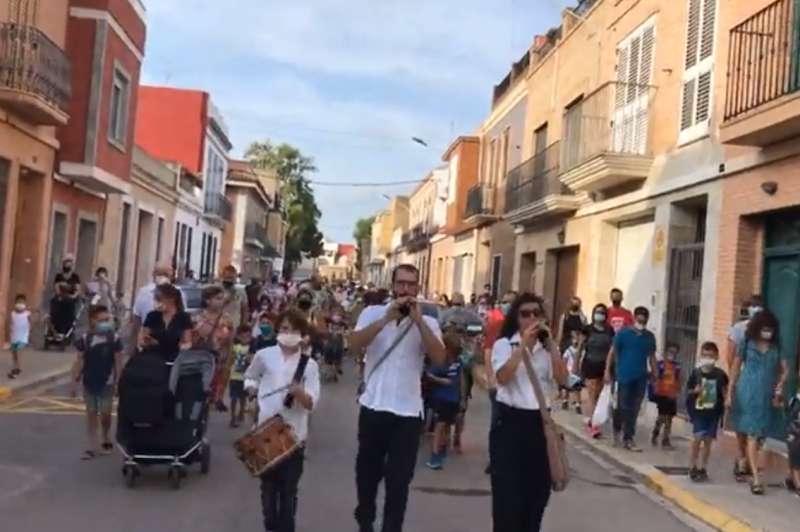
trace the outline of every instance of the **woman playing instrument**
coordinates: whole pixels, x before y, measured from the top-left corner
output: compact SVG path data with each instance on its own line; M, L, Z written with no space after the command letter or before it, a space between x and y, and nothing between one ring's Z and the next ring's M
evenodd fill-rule
M198 348L205 347L217 352L217 364L212 386L212 398L217 410L223 412L228 410L222 399L227 385L225 377L228 367L234 331L233 321L224 312L226 298L224 290L221 286L213 285L204 288L201 293L201 304L202 310L195 321L193 344Z
M304 443L307 437L309 414L317 404L320 392L319 368L307 350L303 352L304 339L309 331L309 325L302 313L294 308L282 313L276 320L277 345L263 349L257 352L245 374L245 385L247 392L258 398L259 414L258 425L278 415L292 428L297 439L298 446L292 455L276 466L267 470L261 477L261 498L265 530L269 532L294 532L298 498L298 484L303 471Z
M551 332L547 326L541 298L531 293L523 293L516 300L507 314L498 339L494 344L491 360L497 383L497 416L490 430L490 446L493 526L494 532L532 532L540 530L542 518L551 493L551 478L541 409L550 405L540 405L522 357L527 357L532 365L545 398L552 396L556 384L566 385L567 372Z

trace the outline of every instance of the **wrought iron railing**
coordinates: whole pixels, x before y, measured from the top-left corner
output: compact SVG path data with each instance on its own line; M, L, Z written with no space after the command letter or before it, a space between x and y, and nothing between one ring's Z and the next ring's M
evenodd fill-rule
M728 57L727 80L724 120L733 119L753 109L787 94L797 92L800 88L800 20L794 0L777 0L759 11L730 30L730 37Z
M566 172L601 154L608 153L631 155L646 155L651 151L648 134L652 99L654 92L654 86L621 82L607 82L581 100L571 105L564 114L563 126L561 170Z
M467 202L464 217L469 218L477 215L490 213L486 200L488 199L484 192L484 186L479 184L479 185L474 186L468 191L467 198Z
M213 216L229 222L232 220L232 207L231 203L223 194L217 193L208 193L205 197L205 202L204 211L206 215Z
M505 212L507 213L521 208L541 200L550 195L572 195L573 193L569 188L562 184L559 178L559 143L558 141L513 169L507 174Z
M0 86L25 92L36 96L62 111L67 111L71 90L71 71L70 62L65 52L37 28L3 21L0 25Z

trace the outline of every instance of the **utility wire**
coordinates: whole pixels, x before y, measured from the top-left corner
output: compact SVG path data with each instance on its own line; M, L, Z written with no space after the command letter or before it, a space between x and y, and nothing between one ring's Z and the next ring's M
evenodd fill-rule
M392 186L397 186L413 184L417 184L427 180L428 178L420 180L394 181L392 182L341 182L319 181L312 180L308 182L313 185L337 187L369 187Z

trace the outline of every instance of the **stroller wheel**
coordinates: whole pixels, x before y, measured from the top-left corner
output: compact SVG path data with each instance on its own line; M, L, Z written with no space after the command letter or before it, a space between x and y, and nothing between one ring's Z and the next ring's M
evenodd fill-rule
M175 490L180 489L183 476L183 472L179 466L170 466L168 473L168 479L169 477L171 487Z
M200 469L201 473L205 475L209 473L210 469L211 457L211 447L209 443L204 443L201 448L201 465Z
M133 488L135 484L136 479L139 475L139 471L135 466L125 465L123 468L123 473L125 480L126 486L129 488Z

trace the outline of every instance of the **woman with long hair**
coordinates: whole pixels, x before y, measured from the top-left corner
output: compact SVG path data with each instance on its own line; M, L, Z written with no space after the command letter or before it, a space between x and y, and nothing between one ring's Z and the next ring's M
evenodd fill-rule
M494 344L491 360L497 383L497 416L490 430L492 509L494 532L532 532L540 530L542 520L551 492L551 478L541 409L550 406L539 404L523 358L528 357L547 401L558 385L567 385L567 371L547 322L542 299L532 293L523 293L516 299L506 316L498 339Z
M226 304L226 294L224 289L216 284L203 288L201 295L201 311L197 317L194 329L194 342L196 346L201 346L213 350L217 355L217 364L212 389L212 395L216 409L221 412L227 412L227 407L224 403L223 398L227 382L228 367L234 331L234 325L232 320L224 311Z
M176 287L170 284L157 286L154 298L155 302L155 310L148 313L139 334L139 345L140 349L156 350L167 362L173 362L179 351L190 348L192 341L191 334L193 326L191 318L184 310L182 294Z
M587 416L587 427L593 437L597 438L601 436L601 429L592 425L591 418L604 385L603 382L608 354L613 343L614 331L608 322L608 310L605 304L601 303L595 305L590 316L591 322L583 331L584 338L581 347L581 354L579 362L579 367L586 386L584 397L584 411Z
M779 324L774 314L768 310L763 310L752 318L748 324L745 336L738 344L731 371L727 402L731 409L731 423L737 434L740 454L735 465L734 474L738 481L743 481L748 474L752 475L751 492L755 495L763 495L764 488L758 468L760 447L784 405L784 387L788 373L787 363L780 355Z

